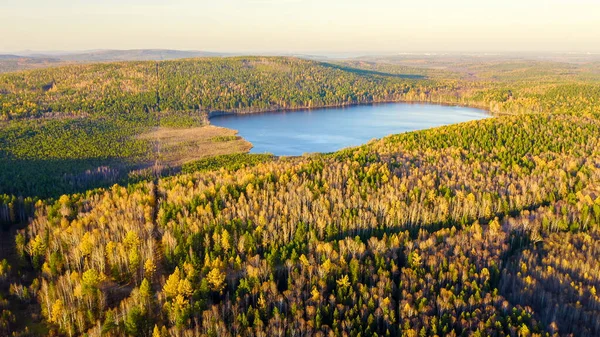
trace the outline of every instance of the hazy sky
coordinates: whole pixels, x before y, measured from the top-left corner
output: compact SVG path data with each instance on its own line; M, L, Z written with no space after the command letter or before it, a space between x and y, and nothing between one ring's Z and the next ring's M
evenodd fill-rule
M159 48L235 52L401 52L424 51L555 51L600 52L600 0L311 0L25 0L0 0L0 52L28 50L74 50Z

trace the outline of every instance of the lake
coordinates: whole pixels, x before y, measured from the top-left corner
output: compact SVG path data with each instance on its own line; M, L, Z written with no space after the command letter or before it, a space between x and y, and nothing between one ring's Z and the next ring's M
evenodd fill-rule
M404 132L424 129L491 117L486 111L473 108L427 104L397 103L385 103L344 107L248 114L234 114L215 116L210 119L211 124L240 131L238 134L253 144L252 153L270 153L280 156L292 156L315 152L332 152L348 147L364 144L373 139Z

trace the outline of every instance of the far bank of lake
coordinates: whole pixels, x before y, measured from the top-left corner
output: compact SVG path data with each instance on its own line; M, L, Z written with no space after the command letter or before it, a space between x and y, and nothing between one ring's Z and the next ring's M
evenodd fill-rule
M247 114L230 114L211 117L211 124L239 131L239 135L253 144L252 153L272 153L276 155L300 155L313 152L333 152L347 147L361 145L372 139L394 134L487 118L491 115L484 110L468 107L426 104L402 103L383 103L344 107Z

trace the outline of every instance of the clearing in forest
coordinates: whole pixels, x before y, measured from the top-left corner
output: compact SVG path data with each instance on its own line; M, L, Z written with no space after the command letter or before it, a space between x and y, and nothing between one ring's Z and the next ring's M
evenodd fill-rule
M173 167L182 165L183 163L211 156L227 154L248 152L252 148L252 144L241 137L237 135L237 131L225 128L209 125L198 127L185 129L160 127L139 136L139 138L155 142L154 150L161 164Z

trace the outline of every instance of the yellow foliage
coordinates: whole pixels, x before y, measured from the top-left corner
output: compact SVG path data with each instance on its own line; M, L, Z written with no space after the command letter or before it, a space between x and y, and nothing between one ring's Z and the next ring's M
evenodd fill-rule
M310 264L308 260L304 254L302 254L299 258L300 262L306 267L308 267Z
M77 284L74 289L73 291L73 295L77 298L82 298L83 296L83 291L82 286L81 284Z
M177 290L179 294L185 297L190 297L193 292L192 286L189 280L187 279L183 279L179 281L179 282Z
M42 264L42 273L46 274L47 275L52 275L52 272L47 262L44 262L43 266ZM0 267L0 275L3 275L3 271L1 269L1 265Z
M260 308L265 308L267 303L266 302L266 301L262 293L261 293L258 299L258 304Z
M137 234L133 231L128 231L125 238L123 243L126 247L131 249L132 248L139 247L140 244L140 240Z
M184 261L183 268L188 279L194 276L196 272L192 264Z
M325 274L327 274L331 271L332 267L332 263L331 263L330 259L326 259L321 266L322 267Z
M100 276L96 270L94 269L89 269L82 274L82 282L85 287L96 288L100 281Z
M43 240L41 236L42 235L37 235L34 239L30 241L29 246L29 251L30 255L34 256L37 255L42 255L44 252L46 248Z
M221 235L221 247L227 252L231 248L230 237L230 236L227 230L224 229Z
M131 269L135 270L139 266L141 258L139 252L137 248L133 249L131 249L128 255L128 259L130 266Z
M179 308L184 308L188 306L189 302L181 295L177 295L174 300L173 304Z
M145 261L144 265L144 269L145 275L147 278L151 278L154 274L156 270L156 266L153 261L149 258Z
M161 337L160 331L157 325L155 325L153 330L152 337Z
M220 292L224 289L225 285L225 283L224 283L226 275L218 269L217 268L213 268L208 274L206 277L211 289L214 291Z
M316 287L317 286L314 286L311 292L312 297L311 297L313 301L318 301L320 297L320 294Z
M392 301L388 298L390 297L386 297L381 301L380 306L385 308L389 306L391 302Z
M344 276L336 281L337 285L341 288L345 288L350 286L349 278L348 275L344 275Z
M80 277L79 273L75 271L72 271L70 275L70 277L71 281L76 282L78 282L80 278Z
M178 267L176 267L173 273L168 278L163 287L163 291L167 297L173 298L173 297L177 296L180 279L180 272Z
M63 300L58 299L53 303L50 316L50 321L54 323L58 324L64 313L64 305L62 301Z

